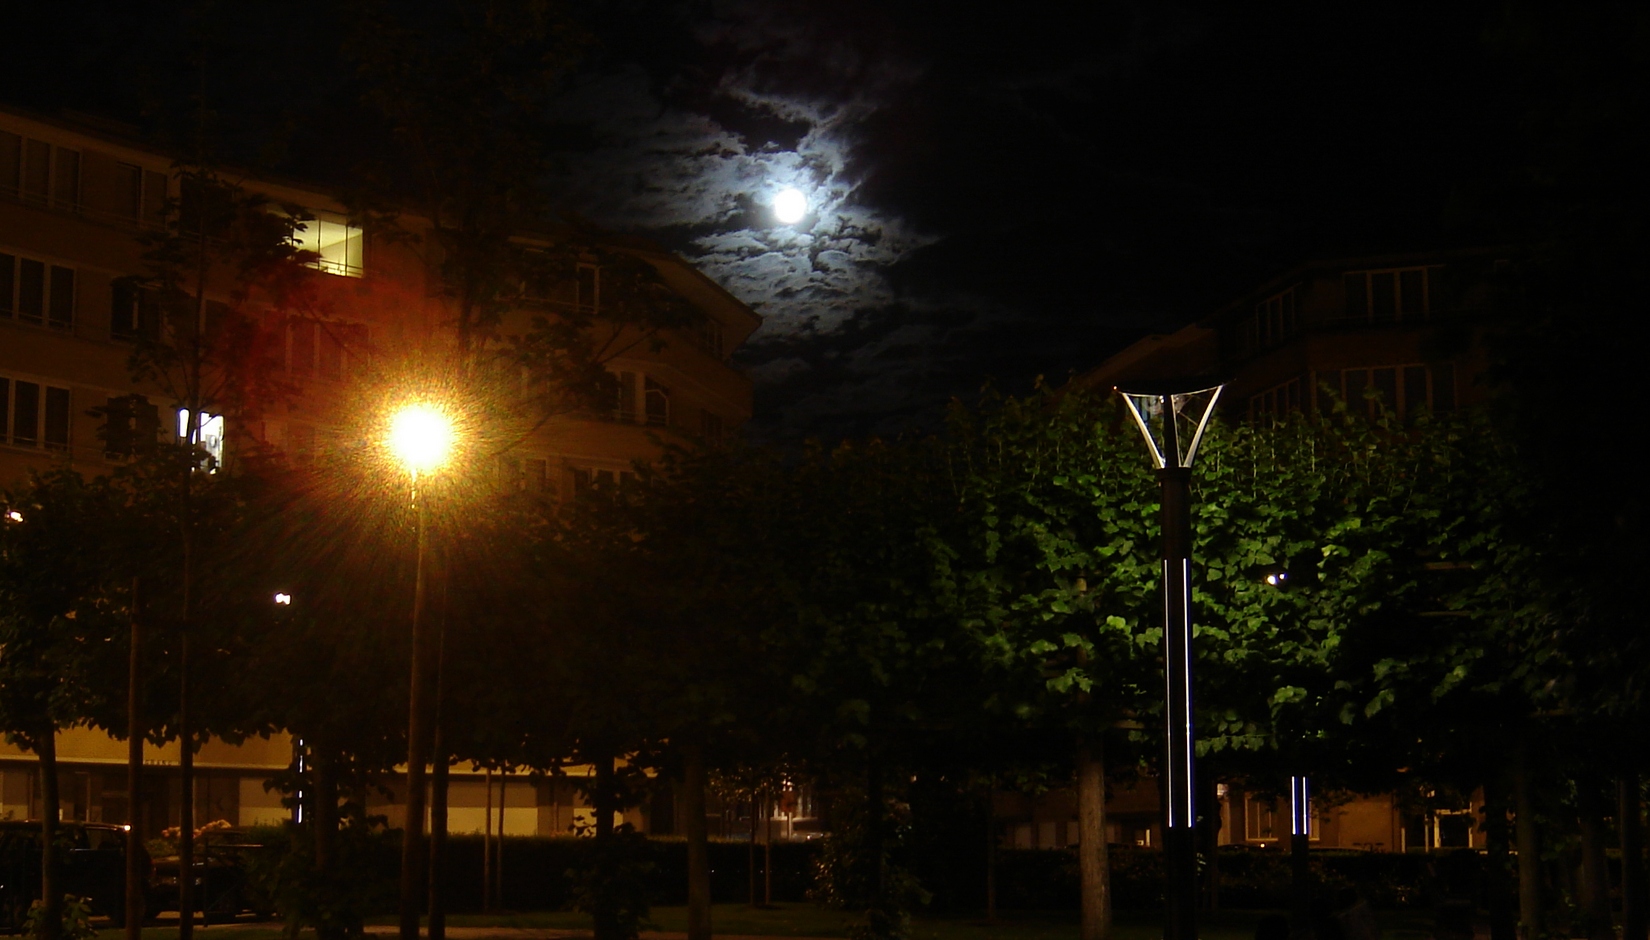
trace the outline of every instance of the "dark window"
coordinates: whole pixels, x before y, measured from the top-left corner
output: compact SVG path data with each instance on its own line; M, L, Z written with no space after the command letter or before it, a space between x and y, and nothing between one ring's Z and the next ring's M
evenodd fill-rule
M120 216L134 223L140 220L142 213L142 196L143 170L137 166L126 164L117 164L115 170L115 185L117 212Z
M19 317L25 321L38 324L43 320L45 305L45 263L35 260L23 258L18 261L18 303L17 310Z
M54 205L60 208L75 210L79 209L80 171L80 154L75 151L59 148L56 152L56 171L54 175L53 196Z
M598 265L579 263L576 270L576 304L581 312L593 313L598 311L600 282Z
M15 385L15 401L12 439L14 443L32 446L38 442L39 428L40 386L31 382L17 381Z
M22 175L22 188L25 201L43 206L47 201L50 176L50 144L35 140L27 140L24 154L24 165Z
M155 291L141 286L128 277L113 280L111 287L111 336L120 339L131 339L145 335L154 336L159 320L158 297Z
M721 417L709 411L703 411L701 419L701 433L708 441L717 442L722 440L724 433L724 423Z
M1437 412L1453 411L1456 406L1455 383L1453 364L1446 362L1432 366L1432 407Z
M1345 377L1345 399L1348 404L1349 408L1358 409L1364 407L1364 392L1369 383L1369 375L1368 370L1362 369L1346 370Z
M531 491L535 493L545 493L548 488L548 464L547 460L529 459L525 461L526 467L526 482Z
M1396 411L1398 407L1397 380L1397 369L1389 368L1373 368L1371 383L1381 398L1382 407Z
M318 372L323 377L333 379L342 378L344 353L338 337L331 328L322 327L319 332L319 347Z
M1396 301L1396 275L1392 272L1378 272L1370 275L1370 295L1371 319L1376 322L1386 322L1395 319L1397 314Z
M14 310L14 296L16 284L15 272L17 260L14 256L7 254L0 254L0 315L11 316Z
M167 193L167 176L164 172L144 171L145 182L143 196L143 210L145 223L158 228L164 223Z
M1422 269L1411 269L1400 272L1400 282L1401 314L1404 319L1418 319L1424 317L1427 311L1426 271Z
M1347 318L1361 319L1367 318L1369 312L1368 295L1368 275L1363 272L1347 273L1344 278L1346 313Z
M1428 403L1427 384L1427 370L1425 366L1415 365L1403 368L1404 404L1406 414L1411 414Z
M666 427L670 422L670 403L669 390L663 385L648 377L645 383L646 424Z
M617 412L618 420L632 422L638 421L637 382L637 374L632 372L618 372L618 391Z
M1330 370L1316 372L1316 384L1314 390L1318 408L1326 410L1331 406L1328 395L1341 396L1343 392L1341 381L1342 377L1338 370Z
M313 374L315 366L316 342L316 323L299 319L294 319L289 322L290 343L288 364L289 370L295 374L306 375Z
M9 196L17 195L22 161L21 138L14 134L0 131L0 195Z
M75 287L75 273L73 269L52 265L51 270L49 317L49 324L54 328L67 329L73 326Z
M44 445L49 448L62 450L68 448L70 431L70 395L67 389L47 387L45 391L44 426Z

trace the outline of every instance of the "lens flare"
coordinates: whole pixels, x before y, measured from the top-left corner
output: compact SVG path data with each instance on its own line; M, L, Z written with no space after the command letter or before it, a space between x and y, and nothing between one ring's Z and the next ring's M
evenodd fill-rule
M390 450L409 472L416 475L436 470L445 464L453 447L455 436L453 422L447 414L435 406L425 403L418 403L403 407L391 418L388 442Z

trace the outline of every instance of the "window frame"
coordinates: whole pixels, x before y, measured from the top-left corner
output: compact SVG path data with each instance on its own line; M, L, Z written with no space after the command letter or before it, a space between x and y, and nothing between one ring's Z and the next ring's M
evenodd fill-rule
M1343 301L1341 321L1349 323L1386 324L1423 321L1431 319L1432 272L1443 265L1411 265L1407 266L1362 269L1345 271L1342 275ZM1376 277L1391 277L1392 301L1390 316L1376 309ZM1406 312L1406 302L1409 291L1405 286L1406 276L1420 274L1420 298L1419 309ZM1354 312L1354 279L1358 279L1361 312Z
M74 396L71 388L40 377L12 373L0 375L0 422L0 445L23 450L69 452L74 445ZM33 389L32 439L18 441L18 408L22 404L19 385L30 385Z
M37 256L20 253L0 252L0 266L9 269L0 274L0 287L6 296L0 297L0 318L31 326L69 332L75 329L79 287L79 271L77 267L62 264ZM26 312L23 308L24 292L29 285L24 271L28 265L39 265L39 310ZM61 300L66 287L67 302Z

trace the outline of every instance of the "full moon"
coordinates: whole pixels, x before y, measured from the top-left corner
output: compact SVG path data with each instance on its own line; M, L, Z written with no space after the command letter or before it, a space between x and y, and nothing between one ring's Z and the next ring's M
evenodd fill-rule
M802 220L808 212L808 204L806 196L796 188L787 188L777 193L772 202L772 207L776 217L782 224L793 224Z

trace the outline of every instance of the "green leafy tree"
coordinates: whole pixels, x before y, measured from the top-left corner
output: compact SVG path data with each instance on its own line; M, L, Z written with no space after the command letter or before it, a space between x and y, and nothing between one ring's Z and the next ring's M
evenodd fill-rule
M125 601L109 560L100 549L117 504L102 481L87 482L68 467L58 467L0 495L0 635L0 729L11 743L38 755L42 782L42 908L35 922L38 934L48 940L57 940L64 922L64 897L60 884L60 845L57 834L61 806L55 735L62 729L84 723L97 711L110 686L100 681L108 670L106 658L123 620L118 614Z

